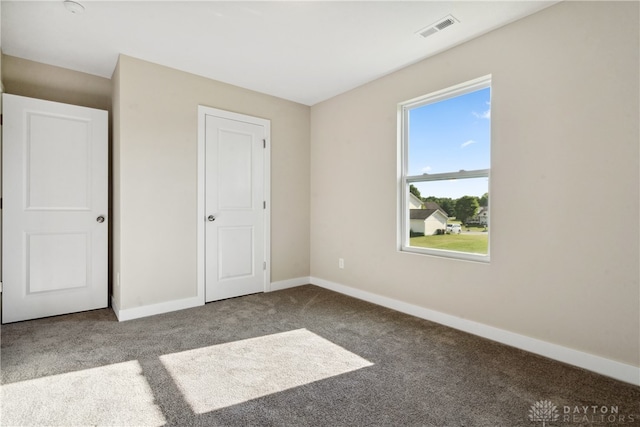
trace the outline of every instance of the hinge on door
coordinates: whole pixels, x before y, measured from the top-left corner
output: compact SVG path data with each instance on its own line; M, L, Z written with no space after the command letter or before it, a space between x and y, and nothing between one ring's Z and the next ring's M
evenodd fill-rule
M3 116L4 115L0 114L0 125L3 125Z
M266 148L266 139L263 139L263 148Z
M263 209L266 209L266 201L263 201Z
M263 264L263 270L266 270L266 261L264 261Z

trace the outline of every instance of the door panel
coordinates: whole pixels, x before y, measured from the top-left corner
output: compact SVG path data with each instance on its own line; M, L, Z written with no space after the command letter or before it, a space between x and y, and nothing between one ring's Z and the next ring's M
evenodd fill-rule
M98 110L4 94L3 99L3 303L2 317L3 323L107 307L107 279L107 178L107 112Z
M263 265L265 260L264 161L264 148L265 128L258 124L207 115L205 127L205 210L207 218L205 230L205 286L206 302L264 291L265 287L265 273Z
M26 233L27 240L26 245L26 291L27 295L39 292L64 290L88 286L87 268L90 246L88 241L89 237L87 233Z
M89 187L92 170L90 143L90 122L71 117L64 117L26 111L25 115L26 123L26 181L25 189L27 193L25 198L28 210L89 210ZM52 143L51 135L64 135L64 137Z
M219 281L233 278L250 277L254 275L254 258L255 248L253 235L254 227L250 226L244 227L218 227L218 263Z
M217 157L218 181L224 185L218 185L218 209L253 209L253 200L252 196L253 184L252 156L254 139L254 135L235 132L225 129L219 129Z

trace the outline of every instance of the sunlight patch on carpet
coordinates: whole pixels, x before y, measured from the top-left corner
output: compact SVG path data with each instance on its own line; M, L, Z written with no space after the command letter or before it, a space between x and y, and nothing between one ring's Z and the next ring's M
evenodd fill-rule
M200 414L248 401L257 398L353 371L373 365L372 363L321 337L305 329L291 331L202 348L161 356L160 359L173 378L185 398L196 413Z
M160 409L155 405L152 391L142 374L141 367L137 361L126 362L3 385L0 393L2 404L2 425L57 425L61 426L94 425L106 425L117 426L130 425L159 426L164 425L166 421Z

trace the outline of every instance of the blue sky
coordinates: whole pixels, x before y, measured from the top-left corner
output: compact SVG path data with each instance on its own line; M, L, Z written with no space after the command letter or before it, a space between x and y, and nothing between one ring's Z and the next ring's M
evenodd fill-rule
M486 169L490 168L490 89L486 88L460 96L420 107L409 111L409 154L408 175L433 174L447 172L456 172L462 169L467 170ZM429 196L458 198L465 195L480 196L488 191L488 178L477 178L447 181L440 181L414 184L420 191L423 197Z

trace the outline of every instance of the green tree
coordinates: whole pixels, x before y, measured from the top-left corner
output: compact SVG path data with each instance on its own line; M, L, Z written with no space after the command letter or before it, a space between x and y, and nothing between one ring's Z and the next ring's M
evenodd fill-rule
M437 203L448 215L450 217L456 217L455 202L452 198L439 198L434 196L430 196L423 199L425 202L430 201Z
M434 202L439 203L439 198L438 198L434 196L429 196L422 199L425 202Z
M478 198L473 196L464 196L456 200L455 206L456 214L456 218L462 222L463 224L466 223L468 219L472 218L476 213L479 207Z
M448 215L450 217L456 217L455 201L453 199L449 198L439 198L437 202Z
M414 194L418 199L422 200L422 198L419 190L412 184L410 184L409 190L411 194Z
M486 207L488 206L489 198L489 192L485 193L479 198L479 205L482 207Z

